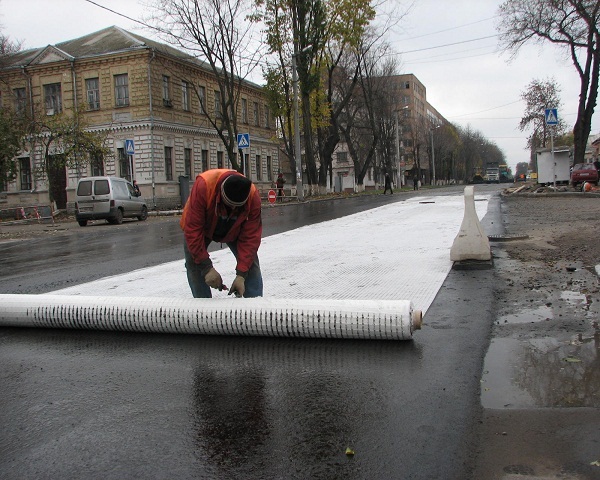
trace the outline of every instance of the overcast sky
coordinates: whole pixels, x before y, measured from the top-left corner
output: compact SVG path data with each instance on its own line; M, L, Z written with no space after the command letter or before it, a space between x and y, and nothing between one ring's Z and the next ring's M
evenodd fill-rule
M401 24L395 27L389 39L401 62L401 73L412 73L425 85L429 102L449 121L464 126L469 125L499 146L505 154L509 165L514 168L519 161L529 161L525 145L528 132L519 131L518 124L524 110L520 95L533 79L545 80L554 79L561 92L562 105L558 114L571 128L575 122L579 87L579 78L568 57L549 44L527 46L511 63L507 54L501 54L497 48L496 25L499 0L417 0ZM96 0L92 3L84 0L0 0L0 22L4 33L14 39L23 40L26 48L40 47L79 37L113 24L153 39L150 32L134 22L100 7L96 3L134 19L144 17L144 8L138 0ZM593 119L592 134L600 134L600 116L597 111Z

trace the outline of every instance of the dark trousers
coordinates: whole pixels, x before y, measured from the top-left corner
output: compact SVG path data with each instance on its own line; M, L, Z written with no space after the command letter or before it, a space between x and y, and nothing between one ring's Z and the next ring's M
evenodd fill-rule
M212 298L211 288L207 285L202 274L200 266L194 262L187 246L186 242L184 242L185 265L187 274L188 283L191 289L194 298ZM251 267L245 280L245 298L260 297L263 295L263 281L258 257L256 257ZM237 259L237 243L233 242L226 244ZM205 239L206 247L212 242L208 239Z

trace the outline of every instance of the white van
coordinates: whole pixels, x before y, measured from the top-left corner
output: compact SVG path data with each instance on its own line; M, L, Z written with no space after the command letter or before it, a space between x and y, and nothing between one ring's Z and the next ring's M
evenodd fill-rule
M111 224L121 224L124 218L136 218L142 222L148 218L148 210L144 199L137 195L132 184L123 178L101 176L103 177L88 177L79 179L77 187L75 208L77 220L80 226L86 226L89 220L105 219Z

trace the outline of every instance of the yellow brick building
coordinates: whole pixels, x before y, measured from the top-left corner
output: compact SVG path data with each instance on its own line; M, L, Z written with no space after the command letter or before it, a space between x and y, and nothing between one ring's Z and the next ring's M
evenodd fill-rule
M59 172L57 178L59 183L57 207L71 209L78 178L93 175L113 175L137 180L150 208L168 209L180 206L188 181L192 182L196 175L209 168L230 168L226 148L208 119L220 115L219 87L213 74L206 65L178 50L113 26L80 38L41 48L20 52L3 59L0 75L0 108L27 109L33 115L36 111L35 106L42 106L42 116L84 105L86 126L91 130L105 133L112 155L97 163ZM261 86L243 81L237 111L238 133L250 133L250 147L244 150L244 171L263 191L269 189L280 168L275 123L271 116ZM47 182L36 177L35 172L43 158L41 152L35 149L19 154L19 176L15 181L4 184L2 202L7 206L48 204L49 195ZM133 155L127 155L131 145L134 149Z

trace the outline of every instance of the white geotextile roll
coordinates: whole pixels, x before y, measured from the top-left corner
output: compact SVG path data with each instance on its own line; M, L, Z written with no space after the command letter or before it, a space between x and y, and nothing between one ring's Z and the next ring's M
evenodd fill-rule
M177 299L167 298L70 296L54 295L14 295L0 294L0 326L87 329L147 332L253 336L407 340L412 338L412 332L421 327L421 311L414 311L410 300L387 301L381 300L272 299L262 298Z

